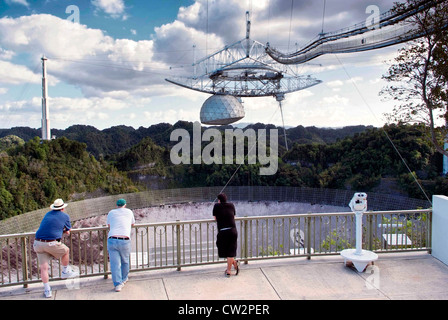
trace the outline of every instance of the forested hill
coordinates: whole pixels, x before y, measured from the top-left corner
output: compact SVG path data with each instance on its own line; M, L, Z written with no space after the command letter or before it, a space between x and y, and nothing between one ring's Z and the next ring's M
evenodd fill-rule
M66 201L72 200L78 195L82 198L84 193L100 192L100 195L133 192L138 191L131 180L121 173L113 166L104 161L98 161L86 151L86 144L63 138L43 142L37 137L25 143L15 140L12 146L0 152L0 220L12 216L48 206L57 198L62 198Z
M143 139L149 137L158 145L165 148L173 145L170 141L170 135L172 131L178 128L182 128L191 132L193 124L193 122L179 121L173 125L166 123L161 123L136 129L132 127L122 125L100 130L92 126L84 125L74 125L64 130L52 129L51 133L57 137L65 137L69 139L81 142L86 143L88 152L92 154L97 158L111 156L128 149L138 143ZM292 146L295 143L303 144L314 143L331 143L335 142L339 139L345 138L372 128L372 126L361 126L349 126L341 128L327 128L307 127L299 126L287 129L288 146ZM8 129L0 129L0 138L10 135L15 135L27 141L37 136L41 137L41 130L27 127L16 127ZM276 128L275 126L258 123L247 126L242 130L249 128L259 129L260 128ZM230 126L221 126L216 128L222 130L234 127ZM283 128L277 127L279 130L279 135L283 135ZM283 138L278 140L280 145L284 145L284 140Z
M135 129L131 127L121 126L100 130L90 126L73 126L65 130L52 130L58 138L50 141L39 141L40 130L27 128L14 128L1 131L0 144L0 219L49 206L57 198L72 201L86 197L133 192L147 188L184 188L200 186L244 185L253 186L258 185L348 189L405 195L415 198L425 197L414 180L415 175L429 197L433 194L448 195L448 177L441 177L442 156L435 152L427 137L428 132L425 127L414 125L392 125L381 128L367 128L362 126L333 129L306 128L299 126L288 130L289 151L283 149L279 152L278 169L274 175L259 175L260 163L237 165L234 160L232 164L186 164L174 165L170 160L170 147L178 143L169 141L172 131L180 127L192 133L193 123L180 121L173 125L163 123L145 128ZM248 127L255 129L265 128L272 129L273 125L254 124ZM279 131L279 143L284 142L281 129ZM227 127L219 127L223 134ZM394 146L386 136L386 131ZM407 165L413 172L409 172Z
M58 138L50 141L40 141L41 130L27 127L17 127L9 129L0 129L0 219L48 206L57 198L63 198L66 202L87 197L130 192L136 191L144 186L137 186L143 174L151 183L148 187L187 187L192 185L221 183L219 177L227 174L215 167L209 167L185 166L177 167L170 164L169 157L169 149L178 142L170 142L170 133L179 127L192 133L193 122L179 121L173 125L164 123L136 129L126 126L117 126L102 130L86 125L75 125L63 130L52 129L52 134ZM324 143L334 141L338 138L364 131L366 127L361 126L338 129L321 129L313 127L306 128L299 126L288 130L290 144L297 143ZM260 123L249 126L255 128L274 128L273 124L269 126ZM197 170L202 171L197 175L190 175ZM217 127L221 130L233 127ZM207 183L205 175L211 175ZM278 139L282 144L284 139ZM133 182L129 177L135 178Z

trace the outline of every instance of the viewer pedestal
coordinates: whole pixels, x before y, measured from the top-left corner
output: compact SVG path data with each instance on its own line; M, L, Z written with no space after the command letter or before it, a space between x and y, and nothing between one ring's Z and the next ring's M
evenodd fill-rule
M358 272L363 272L366 267L369 263L378 259L378 255L371 251L366 250L362 250L362 220L363 214L367 209L367 194L363 193L355 193L352 199L348 205L355 214L356 220L356 249L346 249L340 252L341 256L344 258L344 262L346 265L347 260L351 260Z
M347 260L352 261L354 265L358 272L363 272L366 267L369 263L378 259L378 255L372 251L364 250L361 251L361 254L357 254L355 249L346 249L340 252L341 255L344 259L344 263L348 262L347 261Z

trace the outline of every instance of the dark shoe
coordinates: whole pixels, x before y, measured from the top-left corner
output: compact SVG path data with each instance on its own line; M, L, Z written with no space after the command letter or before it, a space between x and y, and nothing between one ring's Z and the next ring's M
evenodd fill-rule
M229 278L231 275L231 274L226 271L228 270L225 270L225 277Z

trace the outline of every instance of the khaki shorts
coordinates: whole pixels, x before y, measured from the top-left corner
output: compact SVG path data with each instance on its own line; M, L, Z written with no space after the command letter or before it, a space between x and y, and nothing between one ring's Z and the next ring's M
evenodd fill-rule
M42 242L35 239L33 246L34 250L37 254L39 264L42 264L46 262L49 262L51 258L59 259L69 251L69 248L64 244L58 241L48 242Z

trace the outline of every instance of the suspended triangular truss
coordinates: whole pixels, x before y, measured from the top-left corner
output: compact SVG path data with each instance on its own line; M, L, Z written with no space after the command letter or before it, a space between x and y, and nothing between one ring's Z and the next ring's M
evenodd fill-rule
M247 31L246 38L229 45L218 51L194 63L193 66L196 74L190 77L174 77L165 79L170 82L197 91L213 94L225 94L240 97L251 97L274 96L302 90L321 83L321 81L309 76L299 76L295 67L285 66L273 60L266 52L266 46L259 42L250 39L250 22L247 18Z

